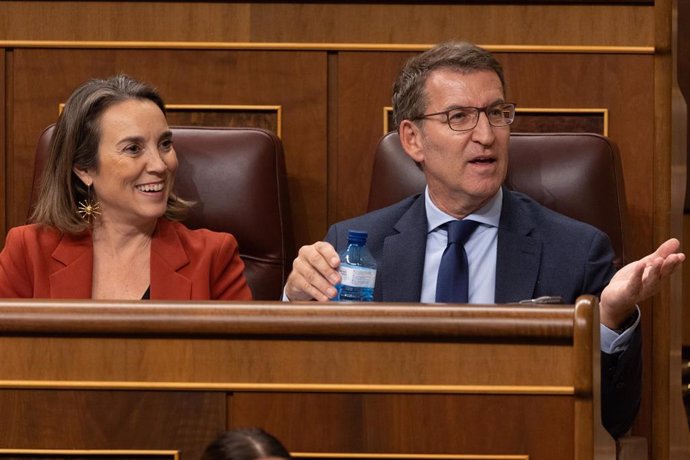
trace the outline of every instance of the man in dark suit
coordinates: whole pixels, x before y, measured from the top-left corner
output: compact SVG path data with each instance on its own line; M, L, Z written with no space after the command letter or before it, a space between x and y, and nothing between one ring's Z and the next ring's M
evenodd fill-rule
M515 105L505 100L505 83L501 66L488 51L467 43L445 43L409 60L394 85L393 110L402 146L424 171L427 184L425 192L388 207L332 226L325 241L301 248L284 290L289 300L327 300L337 294L334 285L340 281L338 253L347 246L347 229L365 230L370 234L367 244L378 263L374 300L389 302L433 302L446 298L444 277L449 230L458 221L473 221L469 239L461 243L469 273L468 286L459 302L480 303L516 302L543 296L559 296L568 304L581 294L599 294L602 342L602 420L614 438L628 430L638 410L641 394L641 347L638 303L654 294L663 280L685 259L675 238L664 243L654 253L614 273L612 249L605 233L549 210L528 197L502 187L508 168L509 126L515 116Z

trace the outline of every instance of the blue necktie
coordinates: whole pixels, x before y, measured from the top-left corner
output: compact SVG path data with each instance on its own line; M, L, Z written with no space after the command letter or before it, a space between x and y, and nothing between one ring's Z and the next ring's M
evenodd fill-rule
M479 224L478 222L469 220L460 220L458 221L452 221L446 224L448 233L448 244L443 254L439 268L437 281L436 296L436 302L451 303L468 303L468 293L469 275L467 254L464 248L465 243Z

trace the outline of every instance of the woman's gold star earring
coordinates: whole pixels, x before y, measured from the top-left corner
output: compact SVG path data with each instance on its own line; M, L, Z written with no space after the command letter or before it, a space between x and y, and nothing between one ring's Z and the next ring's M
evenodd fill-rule
M87 194L87 198L83 201L78 203L77 211L79 216L85 221L91 223L97 216L101 214L100 207L100 202L92 200L91 185L88 185Z

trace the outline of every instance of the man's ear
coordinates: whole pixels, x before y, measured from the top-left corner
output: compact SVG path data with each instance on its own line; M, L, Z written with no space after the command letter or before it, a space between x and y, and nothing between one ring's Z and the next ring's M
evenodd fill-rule
M75 166L74 168L73 166L73 171L82 181L86 186L91 186L93 182L93 180L87 169L81 169Z
M409 120L403 120L400 124L398 129L400 141L405 152L417 163L423 163L424 155L423 140L421 130L415 123Z

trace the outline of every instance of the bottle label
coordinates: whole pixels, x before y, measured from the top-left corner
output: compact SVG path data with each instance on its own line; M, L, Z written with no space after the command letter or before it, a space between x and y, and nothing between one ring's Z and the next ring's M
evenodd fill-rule
M342 285L347 286L369 288L374 288L376 275L376 270L371 268L351 266L346 264L341 264L339 270Z

